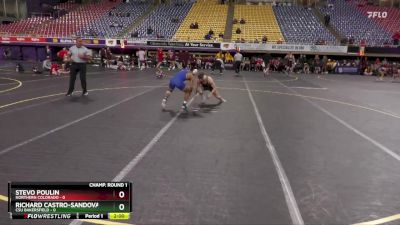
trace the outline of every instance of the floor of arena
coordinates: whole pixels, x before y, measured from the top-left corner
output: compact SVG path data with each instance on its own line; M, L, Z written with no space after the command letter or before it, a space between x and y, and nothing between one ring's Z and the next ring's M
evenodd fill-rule
M343 75L289 75L275 73L265 79L261 73L243 72L237 78L232 71L213 76L226 103L220 104L214 98L201 105L198 97L191 101L192 112L180 113L183 94L176 90L170 98L166 111L162 111L160 104L168 83L168 79L155 79L154 70L120 72L90 68L88 76L89 97L81 97L79 91L72 97L65 97L69 76L51 77L41 75L19 74L5 65L0 72L0 224L16 225L83 224L206 224L353 224L370 221L374 224L400 224L400 83L390 81L377 82L374 77ZM112 180L133 181L134 208L130 220L116 223L96 221L10 221L7 212L7 181L108 181ZM81 90L77 79L76 90Z

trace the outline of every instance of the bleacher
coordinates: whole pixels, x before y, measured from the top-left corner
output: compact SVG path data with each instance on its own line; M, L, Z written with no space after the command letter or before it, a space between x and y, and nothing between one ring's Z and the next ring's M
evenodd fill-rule
M114 9L105 14L99 19L90 23L78 31L76 35L83 36L109 37L116 37L119 33L125 29L133 23L148 9L150 5L149 1L131 1L127 3L123 3L119 5Z
M24 35L29 34L32 30L41 25L53 19L54 18L49 15L43 16L45 15L39 15L41 16L34 15L28 18L16 21L12 23L4 25L0 24L0 33L6 33L16 35ZM69 2L60 3L55 5L54 8L57 10L62 10L66 12L72 11L73 10L79 7L80 4L77 4L72 1L67 1Z
M343 35L348 38L352 36L355 40L358 44L361 40L365 40L367 45L381 45L389 40L390 36L388 32L366 16L361 11L357 9L357 4L351 1L341 0L335 0L332 8L326 7L321 7L320 10L325 14L330 14L331 19L330 23Z
M57 4L54 8L59 10L63 10L70 11L74 10L80 6L80 4L78 4L73 1L70 1L66 2Z
M172 38L192 7L193 3L191 2L185 2L187 3L175 4L177 3L167 4L162 4L147 17L142 22L135 30L138 34L138 38L153 38L157 36L157 34L167 39ZM153 34L147 34L147 30L150 26L153 30Z
M232 36L232 40L243 39L247 41L254 41L256 38L259 42L265 34L268 38L268 42L275 42L279 39L284 37L281 32L277 21L273 11L271 5L267 4L268 5L235 5L234 17L239 21L242 17L246 23L242 24L238 23L233 25ZM236 34L237 28L240 28L241 32L240 34Z
M331 43L335 41L335 37L325 28L311 10L301 6L274 6L273 9L282 32L284 36L287 43L292 43L313 44L322 39L323 40Z
M51 17L39 16L29 18L5 25L0 25L0 33L5 33L9 35L36 35L54 37L72 37L76 35L86 37L114 38L120 35L128 27L137 21L139 17L151 7L151 1L131 0L127 4L119 0L115 2L107 0L101 0L97 3L77 4L70 1L56 5L55 9L66 11L67 14L56 19ZM264 35L268 38L268 43L275 43L281 38L287 43L310 44L322 39L330 43L335 43L335 38L324 26L313 11L301 6L285 4L273 7L266 2L261 4L235 4L233 17L239 21L242 17L246 22L245 24L235 23L232 28L232 41L243 38L246 42L261 41ZM205 35L212 29L215 37L225 32L228 9L228 4L221 5L219 0L206 0L188 1L174 0L171 4L163 3L159 5L132 31L125 34L125 38L131 38L131 34L137 32L139 39L151 39L162 36L162 38L186 41L205 41ZM332 7L320 7L321 14L330 14L331 19L330 23L339 33L348 38L353 37L357 45L362 39L369 45L382 45L386 43L391 43L391 36L400 30L400 9L394 8L387 8L362 4L363 1L347 0L335 0ZM367 12L383 12L387 12L387 18L368 18ZM196 21L199 25L199 29L190 29L190 25ZM147 30L150 26L153 30L153 34L147 34ZM236 34L237 27L241 29L241 34ZM210 41L214 41L212 37Z
M204 37L209 31L211 27L215 35L217 38L219 33L224 33L225 29L227 16L228 6L219 4L219 0L198 0L193 6L184 20L176 33L173 38L180 40L205 40ZM198 21L199 29L190 29L190 24Z
M44 36L65 37L70 37L75 34L78 30L92 22L97 20L104 16L114 7L121 3L121 0L117 0L116 2L111 2L107 0L104 0L99 3L95 3L85 4L81 6L77 9L57 19L51 21L40 26L36 27L30 32L34 34L39 34Z
M0 23L0 33L6 33L16 35L22 35L27 34L33 30L35 28L48 21L52 19L52 17L35 16L26 19L20 20L10 24L2 25Z
M381 26L391 34L393 34L400 30L400 9L396 8L381 7L368 5L364 5L366 6L358 6L358 8L365 16L369 16L367 12L382 12L380 16L381 18L380 18L376 15L374 17L368 18ZM382 18L382 17L383 12L387 12L387 16L386 18Z

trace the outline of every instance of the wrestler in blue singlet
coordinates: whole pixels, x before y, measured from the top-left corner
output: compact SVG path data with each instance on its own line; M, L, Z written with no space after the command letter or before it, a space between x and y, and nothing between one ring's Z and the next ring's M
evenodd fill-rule
M189 71L190 70L184 69L180 71L179 71L175 76L171 78L169 85L170 90L172 91L176 88L177 88L182 91L183 91L185 87L186 75Z

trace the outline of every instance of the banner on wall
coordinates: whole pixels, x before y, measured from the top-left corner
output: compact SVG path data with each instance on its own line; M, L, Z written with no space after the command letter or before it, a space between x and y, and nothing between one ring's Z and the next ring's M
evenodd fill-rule
M242 51L260 51L283 52L312 52L319 53L317 52L326 53L347 53L347 46L341 46L319 45L303 45L281 44L274 44L252 43L221 43L221 50L226 51L233 51L239 49Z
M10 36L12 37L0 37L0 43L33 43L31 42L37 43L46 42L46 38L38 37L40 38L28 37L16 37Z
M172 47L194 48L220 48L221 44L219 43L211 43L193 42L178 42L160 41L147 41L147 45L149 46Z
M110 47L114 47L117 46L117 40L115 39L106 39L106 46Z
M128 45L135 45L133 46L146 45L147 43L147 41L145 40L136 40L128 39L127 42Z
M368 18L372 19L377 18L382 19L386 19L388 17L388 13L385 11L379 12L381 11L369 11L367 12Z

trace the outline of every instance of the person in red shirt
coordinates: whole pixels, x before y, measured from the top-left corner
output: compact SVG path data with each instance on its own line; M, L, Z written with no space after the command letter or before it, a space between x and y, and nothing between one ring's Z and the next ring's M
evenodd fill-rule
M164 54L162 50L162 48L158 48L157 53L157 61L156 70L157 70L156 72L157 76L163 76L163 73L161 69L161 65L163 62L164 58Z
M68 54L68 50L64 47L62 50L57 53L58 57L59 57L63 60L66 55Z
M65 58L68 54L68 50L64 47L62 50L57 53L58 58L58 62L61 63L63 70L65 67L64 58L65 60Z
M59 71L60 67L59 69L59 64L57 63L53 63L50 70L50 75L59 75Z

